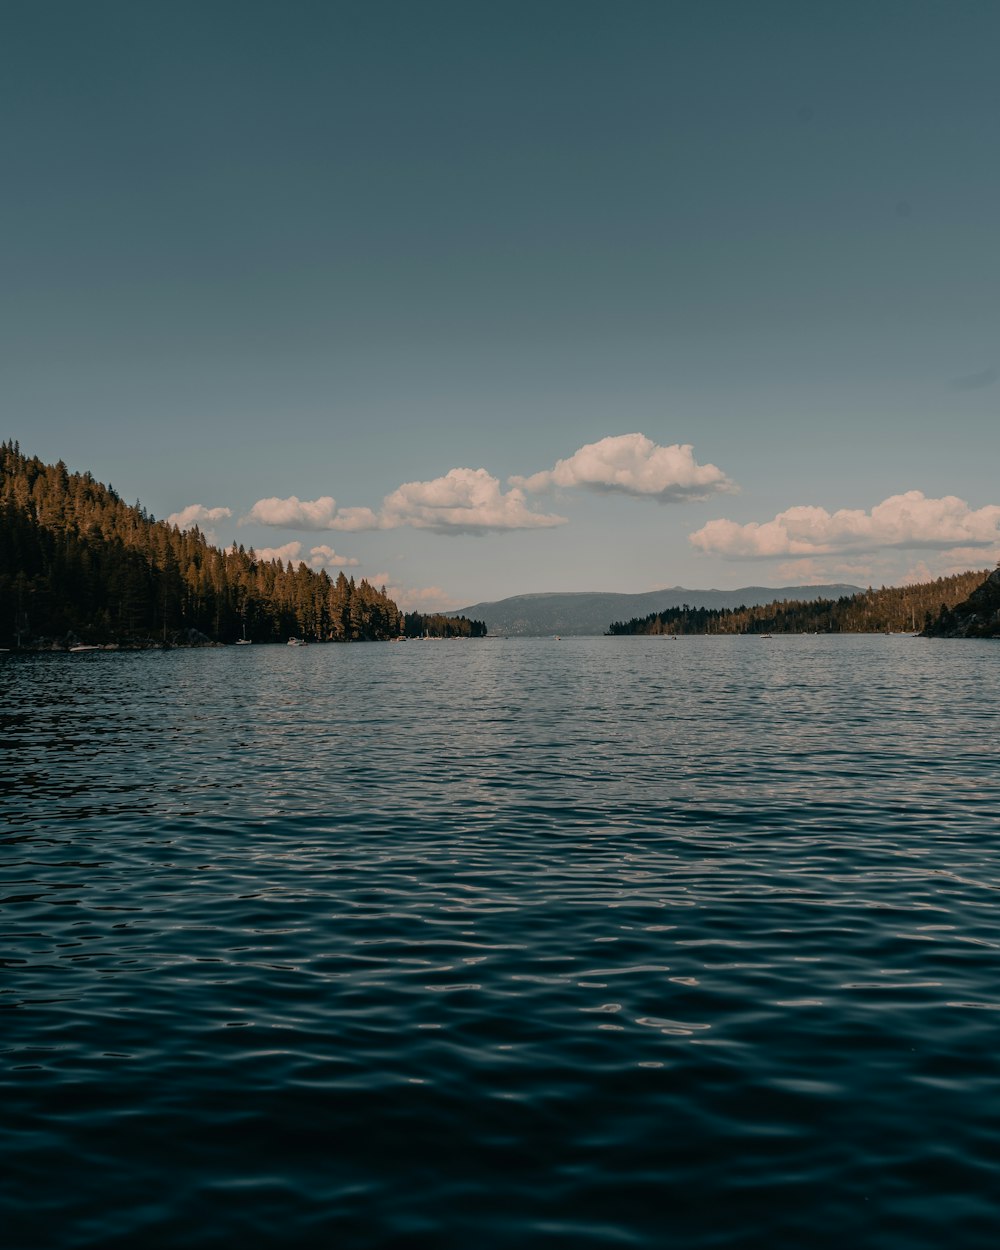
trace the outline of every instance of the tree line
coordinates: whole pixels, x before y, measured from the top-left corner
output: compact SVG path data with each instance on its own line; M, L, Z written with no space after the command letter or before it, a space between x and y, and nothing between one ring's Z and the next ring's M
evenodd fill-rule
M190 642L199 638L230 643L241 637L260 642L282 641L292 635L319 641L383 640L403 636L478 637L486 635L485 623L435 614L403 613L385 591L368 582L275 560L260 560L251 546L214 547L197 528L183 530L153 517L138 503L130 505L87 473L70 473L62 461L52 466L22 454L17 442L0 444L0 646L17 647L48 645L71 637L82 642L146 645Z
M612 635L633 635L916 632L932 628L941 617L963 601L982 583L989 570L963 572L917 585L872 589L850 596L810 601L782 600L763 605L716 609L684 605L624 622L614 622L607 632Z

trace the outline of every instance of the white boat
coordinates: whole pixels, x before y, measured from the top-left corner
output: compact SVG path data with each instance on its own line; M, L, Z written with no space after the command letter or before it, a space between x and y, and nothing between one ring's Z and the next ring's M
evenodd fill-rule
M236 640L235 645L252 645L252 640L244 638L240 638Z
M95 651L101 650L101 647L97 645L89 645L81 644L69 648L70 653L75 653Z
M293 646L300 647L306 645L305 641L296 637L292 637L288 639L287 646Z

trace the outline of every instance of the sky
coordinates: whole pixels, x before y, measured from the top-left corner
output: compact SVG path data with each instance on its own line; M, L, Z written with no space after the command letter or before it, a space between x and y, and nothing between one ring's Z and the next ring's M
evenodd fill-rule
M0 433L29 453L92 474L158 517L200 526L212 539L386 584L403 607L450 608L527 592L917 581L1000 560L1000 7L991 0L838 0L838 4L734 0L323 0L4 0L0 6Z

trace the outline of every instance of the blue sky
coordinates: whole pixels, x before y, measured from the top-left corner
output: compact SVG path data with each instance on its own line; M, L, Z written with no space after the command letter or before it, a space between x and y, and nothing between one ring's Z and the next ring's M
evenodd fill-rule
M101 2L9 0L0 9L3 204L0 237L0 355L5 429L27 451L91 472L160 517L195 518L216 536L387 582L406 605L454 606L526 591L898 580L991 564L1000 556L1000 245L999 7L993 3L562 2Z

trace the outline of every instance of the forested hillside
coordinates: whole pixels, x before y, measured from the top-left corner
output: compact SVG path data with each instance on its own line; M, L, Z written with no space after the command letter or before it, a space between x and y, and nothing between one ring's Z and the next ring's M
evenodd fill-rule
M967 572L916 585L874 589L832 600L801 601L785 600L757 606L746 606L730 609L693 608L686 605L624 622L613 622L608 632L614 635L647 634L706 634L914 632L924 629L966 598L988 576L988 570Z
M925 626L924 635L931 637L967 638L1000 638L1000 564L985 581L972 590L968 598L953 607L949 605L943 606L936 618L929 620Z
M486 626L466 619L402 613L385 591L344 576L258 559L252 548L217 549L196 529L182 531L150 516L140 504L129 505L87 473L70 473L62 462L52 466L25 456L14 442L0 444L0 647L53 645L70 638L85 642L142 645L189 642L198 637L228 643L244 635L255 642L281 641L292 635L323 641L377 640L401 636L480 636Z

